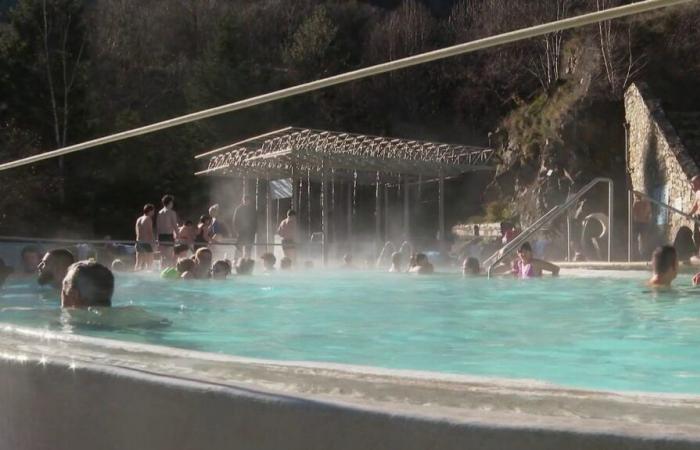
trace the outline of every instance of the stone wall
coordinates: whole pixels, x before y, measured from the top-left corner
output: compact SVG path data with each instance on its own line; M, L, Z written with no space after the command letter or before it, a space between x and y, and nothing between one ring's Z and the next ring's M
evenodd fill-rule
M700 174L700 170L683 145L677 133L666 117L659 100L653 97L647 85L643 83L635 83L629 87L625 94L625 116L629 128L628 157L628 165L633 189L647 194L682 211L688 211L692 205L693 193L688 180L694 176ZM693 229L692 222L664 208L654 207L654 222L657 226L662 237L672 243L679 229L683 226Z

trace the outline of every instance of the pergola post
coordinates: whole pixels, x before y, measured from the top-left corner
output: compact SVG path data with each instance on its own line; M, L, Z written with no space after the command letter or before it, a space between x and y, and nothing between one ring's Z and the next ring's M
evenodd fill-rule
M328 201L328 185L326 169L325 170L325 163L322 168L321 197L321 209L322 241L322 259L324 267L327 266L328 260L328 245L329 219L328 210L329 206Z
M445 198L444 185L444 177L441 171L439 179L439 183L438 196L439 222L438 226L440 253L444 253L446 247L445 212L445 206L444 202Z
M353 228L353 195L352 182L347 183L347 240L348 252L352 254Z
M384 184L384 241L388 241L391 240L390 231L389 216L390 218L389 209L389 189L388 184Z
M274 238L272 222L272 203L271 182L268 180L266 184L266 252L274 252L274 247L271 247L271 244L274 244L273 239Z
M375 255L378 255L382 245L381 238L381 193L380 174L378 171L376 174L375 197Z
M409 222L410 218L410 211L409 204L410 200L409 195L409 185L408 178L404 178L403 194L404 198L403 224L405 239L406 241L410 241L410 226Z
M255 207L256 215L257 217L260 208L259 201L259 186L260 188L259 178L255 178ZM258 229L256 229L254 243L254 253L256 258L260 257L259 248L260 242ZM256 222L259 223L256 218Z

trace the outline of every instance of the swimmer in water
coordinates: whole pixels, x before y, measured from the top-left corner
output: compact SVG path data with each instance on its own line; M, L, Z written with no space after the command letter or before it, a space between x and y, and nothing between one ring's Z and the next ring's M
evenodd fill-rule
M389 269L390 274L391 273L400 273L401 271L402 259L402 255L398 252L394 252L391 256L391 265Z
M235 267L237 275L252 275L255 263L255 261L251 259L241 258L239 261L237 266Z
M232 273L231 264L228 260L218 260L213 264L211 272L212 276L212 279L217 280L225 280Z
M343 257L343 262L341 266L341 269L351 270L355 269L355 267L353 263L353 259L351 254L345 254Z
M201 279L209 278L213 258L211 250L205 247L197 249L194 258L196 265L194 272L196 278L203 278Z
M525 241L518 250L518 257L514 262L511 272L516 278L525 279L533 278L542 276L543 271L551 272L552 276L558 276L560 269L558 266L546 261L534 258L532 249L529 243Z
M68 268L66 275L62 282L61 299L61 308L111 307L111 301L114 289L114 277L111 271L106 267L99 263L92 261L80 261L73 264Z
M476 276L480 275L480 265L479 260L473 257L470 257L465 260L463 264L462 271L464 277L469 277Z
M652 266L652 276L648 282L648 286L659 288L670 288L673 281L676 278L678 270L678 259L676 249L672 246L666 245L657 248L653 253L651 262Z
M280 260L280 269L284 271L293 269L292 268L293 262L291 258L290 258L286 256Z
M69 268L75 261L73 254L66 249L55 249L46 253L38 266L38 272L37 281L40 286L48 285L57 290L62 289L62 282Z
M179 260L176 264L177 278L184 279L192 279L196 278L195 272L196 270L196 264L194 260L190 258L185 258Z
M434 267L426 255L422 253L417 253L412 259L411 266L409 269L409 273L422 274L430 274L434 273Z
M273 253L267 252L262 255L260 259L262 260L263 264L263 268L265 272L271 272L275 271L276 258Z

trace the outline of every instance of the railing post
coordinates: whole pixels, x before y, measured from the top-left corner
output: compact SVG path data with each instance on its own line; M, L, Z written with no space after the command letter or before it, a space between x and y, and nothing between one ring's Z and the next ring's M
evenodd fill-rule
M609 187L608 198L609 203L608 220L608 262L612 262L612 251L613 225L614 203L614 185L613 181L609 179L608 182Z
M628 262L632 262L632 258L633 250L632 252L634 238L633 229L633 194L631 190L628 190L628 240L627 238L628 244Z

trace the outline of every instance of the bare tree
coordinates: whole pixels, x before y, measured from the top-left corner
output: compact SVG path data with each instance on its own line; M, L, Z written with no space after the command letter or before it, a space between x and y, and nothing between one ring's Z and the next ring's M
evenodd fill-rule
M604 72L612 97L616 99L621 98L632 79L644 66L644 55L635 58L632 49L632 26L630 22L613 24L611 20L598 23L598 34L601 54L604 67ZM621 3L616 0L596 0L596 9L603 10Z
M74 8L70 5L52 3L50 11L46 0L41 0L41 11L42 23L40 29L43 48L43 61L48 87L55 142L57 148L67 146L69 132L71 109L71 95L76 79L81 67L85 41L82 35L78 36L77 51L73 50L77 43L72 41L73 37L70 33L76 29L73 20ZM64 167L64 160L61 156L58 161L59 171L59 197L62 204L65 200Z
M562 61L562 47L564 42L565 32L560 30L556 32L550 33L536 39L535 44L535 50L527 65L527 70L536 78L543 89L548 90L558 82L561 78L560 70ZM540 0L533 2L531 6L539 22L548 22L562 19L569 16L574 2L571 0Z

